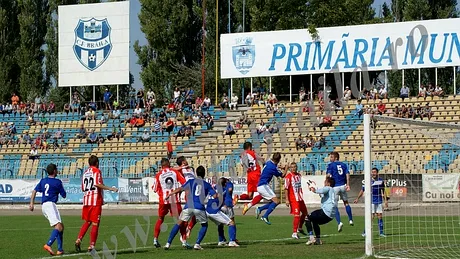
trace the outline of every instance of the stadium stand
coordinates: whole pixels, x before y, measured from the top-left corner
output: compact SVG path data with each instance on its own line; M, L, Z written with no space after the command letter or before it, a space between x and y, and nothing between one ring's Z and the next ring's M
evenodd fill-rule
M362 118L357 113L355 100L350 100L340 110L327 112L333 119L331 127L318 127L317 116L327 117L324 112L319 112L325 104L316 101L310 106L298 103L285 103L282 110L268 112L263 104L250 107L240 107L236 110L224 110L212 107L207 111L214 119L214 125L211 129L204 123L196 127L194 136L171 138L174 149L173 158L182 155L188 158L191 166L196 167L203 164L210 172L233 176L242 174L239 157L244 141L251 141L263 157L267 158L271 152L279 151L284 155L282 163L290 161L298 161L299 170L311 174L321 174L325 173L328 152L339 151L342 155L341 160L347 163L354 173L362 172L364 166L362 154L363 148L362 138L363 132ZM95 154L101 157L101 167L106 177L143 177L155 174L160 159L167 156L166 145L169 135L150 131L156 126L150 120L142 127L131 127L121 119L109 119L104 123L99 122L104 112L98 111L96 115L97 120L85 121L78 114L55 112L42 115L35 114L34 121L47 121L47 125L29 125L26 115L14 114L6 114L0 118L3 128L0 153L0 177L26 179L41 178L47 164L53 162L57 164L65 177L79 177L84 167L89 154ZM451 172L460 168L460 159L458 149L410 129L399 128L391 124L380 122L375 126L372 141L376 156L374 160L381 165L382 173L409 173L423 170L427 173ZM406 105L418 106L428 104L433 114L431 121L460 123L460 97L448 96L444 98L435 97L421 98L414 97L403 100L399 98L384 99L386 116L393 116L397 106ZM82 125L85 129L103 137L104 141L98 144L89 144L85 138L76 138ZM31 159L31 144L44 134L48 136L38 142L38 158ZM372 109L379 101L363 99L364 109ZM176 123L172 134L177 134L181 123L177 119L177 114L173 113L169 115ZM146 128L152 138L144 142L138 142ZM229 123L235 127L235 134L230 136L224 134ZM106 139L117 129L123 131L121 138ZM266 132L259 132L261 122L265 123ZM53 139L57 131L62 132L62 138ZM7 134L13 126L17 134ZM152 112L160 113L162 109L156 108ZM130 117L134 110L129 108L128 114ZM31 141L26 141L26 135L30 135ZM299 134L302 141L297 141Z

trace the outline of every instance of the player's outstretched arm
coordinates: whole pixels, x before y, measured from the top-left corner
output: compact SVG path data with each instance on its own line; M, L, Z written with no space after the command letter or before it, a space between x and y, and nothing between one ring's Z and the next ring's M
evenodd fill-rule
M37 191L35 190L33 190L31 196L30 200L29 209L30 211L34 211L34 203Z
M60 190L59 191L62 198L63 196L64 200L66 197L66 192L63 186L62 181L60 184Z
M358 203L359 199L363 196L364 192L362 189L361 189L358 195L358 196L354 201L355 204Z
M118 189L114 187L109 187L102 184L95 184L94 186L103 190L113 191L114 192L118 192Z
M169 193L165 198L165 199L169 199L172 195L174 195L183 191L185 189L182 187L180 187L176 189Z

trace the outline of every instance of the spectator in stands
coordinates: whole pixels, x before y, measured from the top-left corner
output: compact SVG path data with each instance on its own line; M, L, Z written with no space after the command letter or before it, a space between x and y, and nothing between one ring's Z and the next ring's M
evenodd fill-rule
M145 120L142 116L138 116L135 118L135 122L134 126L138 128L143 127L145 124Z
M100 119L99 123L101 124L99 125L106 124L108 120L107 116L108 117L105 113L102 113Z
M45 114L42 114L41 118L40 119L39 125L42 127L48 125L49 121L48 120L45 116Z
M41 142L41 149L47 151L49 147L49 142L48 144L47 138L43 138Z
M415 119L415 111L411 105L408 105L406 118L410 118Z
M171 159L173 154L173 148L171 140L173 138L169 137L167 143L166 141L166 145L167 155L168 159Z
M415 110L415 114L414 119L417 117L418 117L423 120L424 113L423 109L419 103L417 107Z
M331 100L331 105L334 109L335 113L339 112L337 111L342 111L343 115L344 114L344 110L342 106L341 105L340 101L338 98L334 100Z
M184 121L186 120L184 111L180 110L182 111L180 111L176 113L176 121Z
M409 89L406 85L402 85L404 86L400 89L400 99L401 97L404 102L404 99L409 97Z
M230 137L235 134L236 134L236 132L234 128L229 121L228 123L227 121L227 126L225 132L224 130L224 135L229 135Z
M226 93L224 93L222 98L222 102L219 105L221 108L223 110L229 107L228 106L229 101L227 96Z
M24 134L22 138L22 144L30 144L32 143L32 139L31 136L30 136L28 131L24 131Z
M393 110L393 116L396 117L400 117L401 115L401 110L398 105L396 105Z
M178 137L182 137L183 138L186 134L186 127L184 123L182 122L181 126L177 132L177 133L175 136L176 141Z
M385 105L381 100L377 106L377 110L378 108L377 113L380 115L382 115L386 113L386 107Z
M104 143L105 142L105 138L102 136L103 135L99 133L97 137L97 144L99 145Z
M267 98L269 104L270 103L272 105L273 105L278 102L276 96L276 95L271 92L270 92Z
M28 115L27 118L27 124L28 126L32 126L36 124L36 123L33 117L33 113L32 113Z
M139 137L138 142L144 142L142 143L149 142L150 142L151 138L151 135L149 131L147 130L149 129L144 129L144 130L143 134Z
M350 86L346 86L344 90L343 99L346 101L350 100L352 96L352 93L349 87Z
M104 93L103 96L103 101L105 105L105 109L107 110L111 110L112 109L111 106L111 100L113 96L111 92L110 92L108 88L106 88Z
M83 139L87 137L88 135L88 133L83 125L83 123L80 127L80 130L79 128L78 133L76 137L79 139Z
M250 93L248 93L245 99L245 104L249 107L253 106L254 102L254 99L252 94Z
M157 133L161 133L162 136L162 124L158 119L154 118L153 121L153 132Z
M260 137L260 134L264 133L267 129L267 128L264 122L262 121L261 121L256 130L257 133Z
M143 108L144 106L144 93L143 89L139 89L139 90L136 95L137 97L137 106L138 104L140 108Z
M12 114L13 108L11 104L9 103L7 103L4 109L6 110L4 111L8 114Z
M432 111L431 106L430 108L429 103L426 103L426 104L424 108L424 114L423 116L428 118L428 120L431 120L431 116L432 117L434 113Z
M433 95L435 96L439 96L440 97L444 96L444 93L442 88L441 88L438 84L435 88Z
M238 101L239 99L237 95L235 94L233 94L232 98L231 96L231 101L229 107L232 110L237 110Z
M246 113L242 112L242 113L238 120L238 123L242 125L243 127L243 125L247 125L248 127L250 126L252 122L248 117Z
M88 105L91 110L96 111L97 111L97 107L98 109L97 104L97 103L93 101L90 101Z
M11 122L10 121L8 128L8 134L15 134L17 133L17 129L15 123Z
M435 87L430 83L427 89L427 96L433 96L435 91Z
M195 127L202 124L201 123L200 117L198 113L194 113L192 117L192 122L191 120L190 125L195 126Z
M298 138L295 139L295 144L297 152L300 149L304 149L305 152L306 147L307 146L303 144L305 144L303 141L303 137L302 139L301 133L298 137Z
M136 105L136 107L133 112L134 115L139 115L140 116L142 112L142 110L139 105Z
M427 90L425 86L423 85L421 85L419 89L419 92L418 97L421 97L426 98L427 94Z
M54 134L53 137L53 139L62 139L64 135L62 131L62 129L58 128Z
M322 134L321 133L319 137L318 138L316 142L315 140L314 147L319 149L326 145L326 141Z
M89 108L85 113L85 119L89 121L92 120L96 121L96 114L95 110L90 107Z
M18 108L20 99L19 98L16 94L16 93L13 92L11 99L12 106Z
M121 113L121 112L118 108L118 107L114 109L111 114L111 118L114 119L120 119Z
M208 110L211 106L211 102L210 98L206 96L204 100L203 99L202 109L204 110Z
M167 119L169 120L165 123L164 130L165 131L169 134L167 135L170 135L172 131L173 131L175 126L174 122L170 119Z
M381 99L388 99L387 89L383 86L381 86L378 93L378 98Z
M268 132L272 134L278 133L279 132L279 128L276 122L277 121L273 121L273 122L269 127Z
M208 130L212 130L213 128L214 123L214 119L213 116L208 113L205 117L206 125Z
M190 139L192 135L193 137L195 134L193 127L191 125L187 125L189 126L186 126L185 131L185 135Z
M51 146L52 144L53 151L54 151L59 148L60 148L59 141L58 139L54 138L52 141Z
M47 108L48 113L51 114L55 112L55 107L56 109L55 103L51 100Z
M126 110L121 119L122 122L126 124L128 124L130 122L131 118L130 114L129 116L129 112L130 111Z
M69 112L70 114L71 106L67 103L65 103L63 107L63 110L66 114L68 117Z
M96 134L94 129L92 129L90 134L88 135L87 139L87 143L92 144L96 144L98 140L98 138L97 134Z
M299 91L299 103L300 103L304 101L305 101L306 97L306 93L304 87L301 87Z
M39 158L38 151L34 145L33 147L32 145L31 150L29 154L29 159L30 159L34 161Z
M324 127L327 127L328 128L333 125L333 120L331 116L329 115L327 115L323 117L321 122L320 122L318 126L320 130Z
M404 105L402 105L400 114L400 118L407 118L408 110L408 108Z
M180 92L179 88L176 87L173 93L173 102L178 102L180 99L181 92Z
M120 103L116 100L114 100L112 104L112 109L119 109L120 107Z
M358 116L360 119L361 117L362 116L364 112L363 110L363 106L361 102L361 100L358 100L356 105L355 106L355 116Z

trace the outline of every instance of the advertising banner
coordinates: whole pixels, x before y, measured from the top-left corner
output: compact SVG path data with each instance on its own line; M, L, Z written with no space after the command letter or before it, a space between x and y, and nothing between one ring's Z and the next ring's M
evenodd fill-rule
M129 1L124 1L120 2L104 3L77 5L61 5L58 7L59 31L59 44L58 48L59 56L59 78L58 83L59 87L74 86L129 84L129 46L130 42L129 35Z
M460 174L423 174L423 201L430 202L445 202L460 201Z
M149 202L149 189L148 178L139 178L131 179L119 178L118 185L119 183L119 202Z
M257 32L221 34L221 78L225 79L232 78L279 76L330 73L335 72L372 71L393 70L436 67L451 67L460 65L460 42L459 38L460 30L460 19L440 19L431 20L338 27L317 28L317 37L313 38L307 29Z
M83 203L83 193L81 189L81 179L77 178L71 178L69 179L60 179L63 183L67 196L64 200L61 196L59 199L59 203ZM104 202L109 203L118 202L118 198L119 194L114 192L108 191L104 191ZM104 181L104 185L112 187L118 188L118 178L106 178L102 180Z
M0 202L26 202L30 201L30 197L34 189L40 180L0 180ZM41 197L41 194L37 194L37 197Z

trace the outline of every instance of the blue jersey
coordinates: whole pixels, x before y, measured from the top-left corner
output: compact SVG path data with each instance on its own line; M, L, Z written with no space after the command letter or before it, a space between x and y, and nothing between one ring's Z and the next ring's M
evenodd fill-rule
M269 184L274 176L279 177L283 176L282 175L282 172L279 170L277 166L273 161L269 160L265 165L262 170L258 185L258 186L267 185Z
M220 211L224 203L221 196L214 198L212 193L208 198L208 199L206 207L206 212L210 214L215 214ZM219 191L219 195L223 195L220 193Z
M349 174L348 168L347 165L341 162L337 161L329 163L329 164L327 168L327 174L331 175L335 182L335 186L342 186L347 184L346 179L346 175Z
M224 187L224 194L223 192L224 200L224 205L228 207L233 207L233 199L232 195L234 186L232 182L228 181ZM231 189L232 191L229 190Z
M35 188L35 191L38 192L42 193L42 204L46 202L50 202L57 203L59 194L64 198L66 198L66 193L65 191L61 180L54 178L48 178L48 177L40 180L40 181Z
M335 196L334 189L328 186L315 190L317 194L320 194L321 198L321 207L324 212L328 217L333 218L335 217L335 215L337 208L337 204L335 204Z
M372 204L382 204L383 202L383 194L385 189L385 185L383 179L381 178L377 178L376 180L372 179L371 181L372 187ZM362 189L364 191L365 191L365 187L363 184Z
M212 187L209 183L202 179L196 178L198 179L191 179L186 182L182 187L186 192L187 197L187 201L183 209L191 208L200 210L205 211L205 200L208 195L214 196L216 193Z

